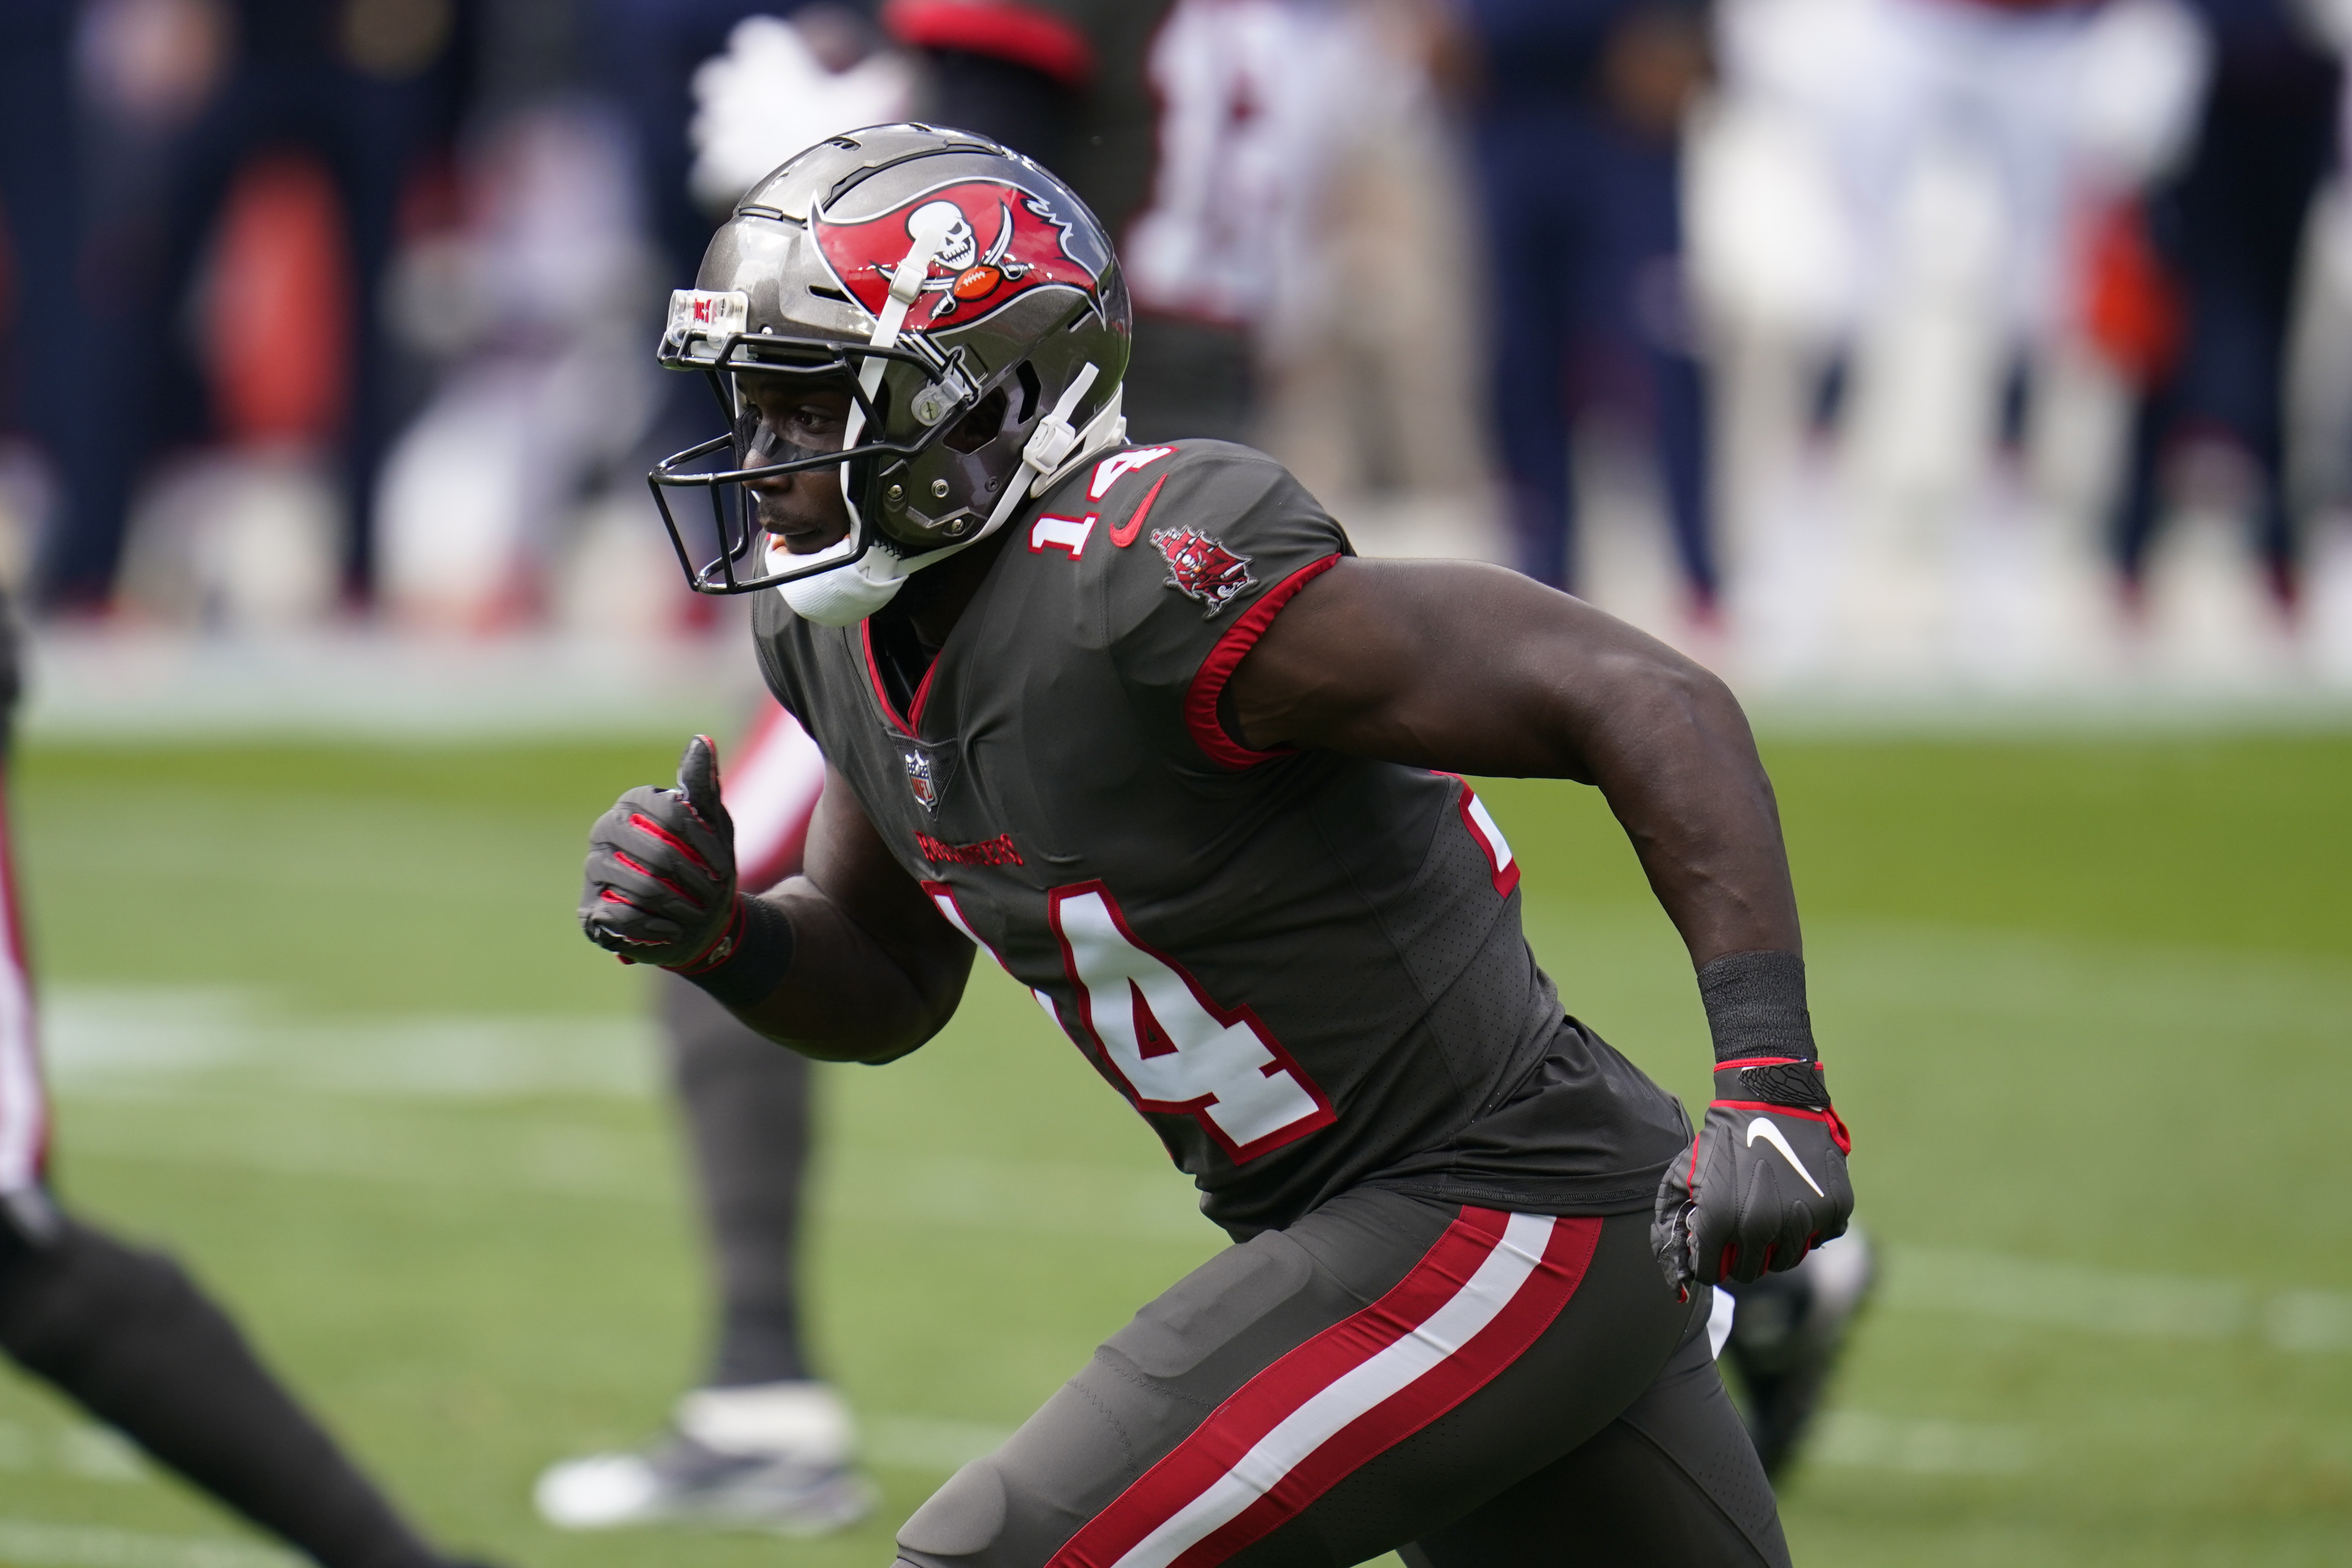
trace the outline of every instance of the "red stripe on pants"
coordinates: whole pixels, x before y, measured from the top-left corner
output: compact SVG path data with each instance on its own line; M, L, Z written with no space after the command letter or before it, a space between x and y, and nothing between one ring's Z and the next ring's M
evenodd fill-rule
M1048 1568L1110 1568L1157 1529L1234 1470L1262 1439L1317 1395L1410 1334L1461 1293L1502 1238L1509 1215L1467 1207L1417 1265L1379 1301L1289 1352L1226 1399L1182 1442L1079 1531L1052 1561ZM1516 1360L1555 1319L1582 1279L1601 1231L1600 1218L1555 1219L1540 1262L1493 1320L1433 1367L1325 1440L1296 1464L1259 1500L1175 1558L1178 1568L1210 1568L1294 1517L1346 1475L1454 1407Z

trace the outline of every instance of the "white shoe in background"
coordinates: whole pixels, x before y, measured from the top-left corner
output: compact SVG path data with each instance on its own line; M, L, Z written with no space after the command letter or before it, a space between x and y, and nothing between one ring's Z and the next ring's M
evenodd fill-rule
M656 1523L762 1530L795 1536L815 1536L846 1528L864 1518L875 1502L875 1488L853 1468L854 1429L845 1405L828 1385L813 1380L694 1391L680 1399L669 1435L641 1450L588 1457L554 1465L540 1476L533 1500L541 1517L558 1528L585 1531Z

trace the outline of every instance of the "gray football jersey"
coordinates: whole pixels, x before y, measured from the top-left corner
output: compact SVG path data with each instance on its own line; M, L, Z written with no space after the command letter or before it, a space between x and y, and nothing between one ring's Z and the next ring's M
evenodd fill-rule
M1688 1134L1678 1104L1563 1009L1522 936L1517 865L1499 830L1461 779L1312 749L1251 752L1219 719L1223 684L1285 602L1350 549L1341 529L1278 464L1245 447L1190 441L1118 451L1079 470L1017 519L997 561L902 713L883 682L866 624L834 630L801 621L772 592L753 611L762 673L848 783L890 851L954 923L1032 991L1081 1054L1138 1109L1201 1190L1203 1212L1239 1236L1286 1224L1336 1193L1366 1181L1437 1199L1563 1215L1644 1207Z

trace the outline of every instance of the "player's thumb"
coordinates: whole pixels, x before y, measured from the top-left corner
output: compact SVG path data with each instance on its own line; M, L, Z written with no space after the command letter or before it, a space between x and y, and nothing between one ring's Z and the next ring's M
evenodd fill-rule
M716 831L724 821L718 756L715 744L709 736L698 735L688 743L680 758L677 786L690 810Z

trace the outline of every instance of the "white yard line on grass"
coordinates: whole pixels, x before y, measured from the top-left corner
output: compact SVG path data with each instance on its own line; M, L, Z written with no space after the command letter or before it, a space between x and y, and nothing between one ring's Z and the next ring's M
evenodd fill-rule
M662 640L557 634L428 639L370 631L221 636L52 628L35 638L23 728L33 740L150 745L173 739L206 742L285 737L516 740L678 735L739 720L757 690L757 673L736 636Z
M211 1081L267 1079L272 1087L352 1094L472 1099L537 1093L572 1093L643 1100L652 1094L658 1069L653 1023L644 1017L434 1016L341 1019L293 1016L257 993L233 989L60 987L43 998L45 1053L51 1082L63 1092L152 1097Z
M2256 1336L2278 1349L2292 1352L2352 1352L2352 1294L2305 1289L2264 1292L2248 1281L2230 1279L2137 1273L1991 1253L1906 1247L1889 1249L1882 1304L1900 1310L1950 1313L2126 1337L2177 1341L2230 1341Z
M1811 1464L1924 1474L1990 1475L2021 1472L2032 1461L2035 1446L2029 1429L2019 1426L1895 1416L1851 1409L1825 1411L1806 1446L1804 1458Z
M111 1482L142 1482L150 1475L136 1448L110 1427L80 1423L59 1427L42 1427L10 1420L0 1420L0 1471L63 1473L81 1479Z
M0 1560L26 1568L307 1568L307 1560L289 1552L258 1543L216 1538L185 1537L12 1518L0 1518Z

